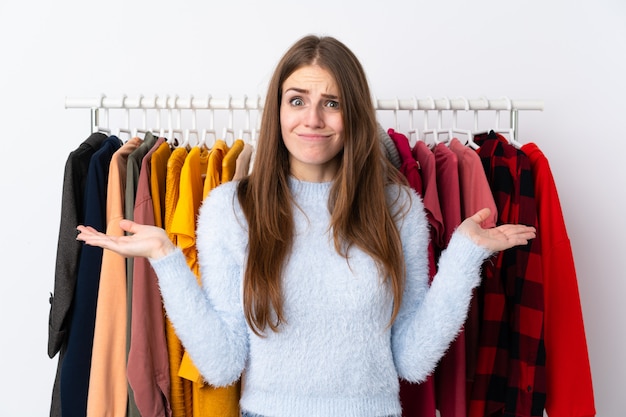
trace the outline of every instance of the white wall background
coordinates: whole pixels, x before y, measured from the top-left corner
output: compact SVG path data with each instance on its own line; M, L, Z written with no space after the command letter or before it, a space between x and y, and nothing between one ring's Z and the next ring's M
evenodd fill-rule
M0 416L47 416L57 360L46 356L49 293L53 288L63 169L66 158L89 134L89 110L64 109L64 97L81 97L170 94L222 97L263 94L271 71L286 47L306 33L330 34L344 41L362 60L376 96L384 98L479 96L545 100L545 111L521 113L521 141L535 141L551 161L575 255L599 417L623 416L626 338L625 325L626 262L624 238L626 234L626 140L623 125L626 108L626 3L620 0L600 0L579 5L564 1L430 1L340 2L323 0L303 3L284 1L107 1L61 0L53 2L3 0L0 4L0 127L3 138L0 171L0 220L0 316L2 320Z

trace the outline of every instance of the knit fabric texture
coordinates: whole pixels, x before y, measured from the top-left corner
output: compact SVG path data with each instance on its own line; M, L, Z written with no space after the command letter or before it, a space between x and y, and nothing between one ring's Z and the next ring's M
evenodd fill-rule
M390 136L378 121L377 126L377 130L379 142L381 149L388 160L393 164L396 169L400 169L402 165L402 159L395 144Z

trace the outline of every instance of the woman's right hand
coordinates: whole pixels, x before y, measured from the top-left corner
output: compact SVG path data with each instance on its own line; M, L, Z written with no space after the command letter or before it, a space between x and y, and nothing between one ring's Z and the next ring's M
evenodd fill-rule
M129 220L122 220L119 227L130 234L125 236L111 236L100 232L89 226L78 225L77 229L79 232L76 239L92 246L96 246L113 251L125 257L144 257L152 259L157 259L165 256L173 251L175 247L163 229L155 226L142 225Z

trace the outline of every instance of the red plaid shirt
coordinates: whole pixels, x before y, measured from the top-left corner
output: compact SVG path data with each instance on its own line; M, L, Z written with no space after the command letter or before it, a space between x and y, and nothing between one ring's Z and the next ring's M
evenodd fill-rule
M500 416L515 417L542 416L546 398L545 352L543 329L544 302L540 239L534 239L527 244L501 252L485 264L483 282L479 289L476 300L481 314L477 367L470 393L468 417ZM531 165L525 154L507 143L505 138L492 132L474 139L481 145L478 151L499 212L499 223L516 223L537 226L537 216Z

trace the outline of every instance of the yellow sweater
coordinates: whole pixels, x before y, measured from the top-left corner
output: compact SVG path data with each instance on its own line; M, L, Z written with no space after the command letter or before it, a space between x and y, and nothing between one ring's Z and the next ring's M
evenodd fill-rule
M182 344L176 334L172 324L167 316L165 318L165 326L170 368L170 373L171 387L170 398L172 410L172 417L187 417L192 416L192 383L186 379L179 376L178 372L184 351ZM172 152L167 162L167 171L165 185L165 194L163 210L164 223L164 227L171 241L177 245L177 240L176 236L172 231L172 224L179 196L180 178L181 170L188 153L185 148L176 148Z
M207 173L209 154L207 150L194 147L189 153L181 170L180 187L180 193L173 222L172 230L177 236L178 244L183 250L188 264L200 282L200 276L195 243L195 234L196 220L203 197L204 190L203 175ZM239 383L222 389L205 384L200 374L185 351L179 370L180 376L193 382L193 416L200 417L239 417Z

